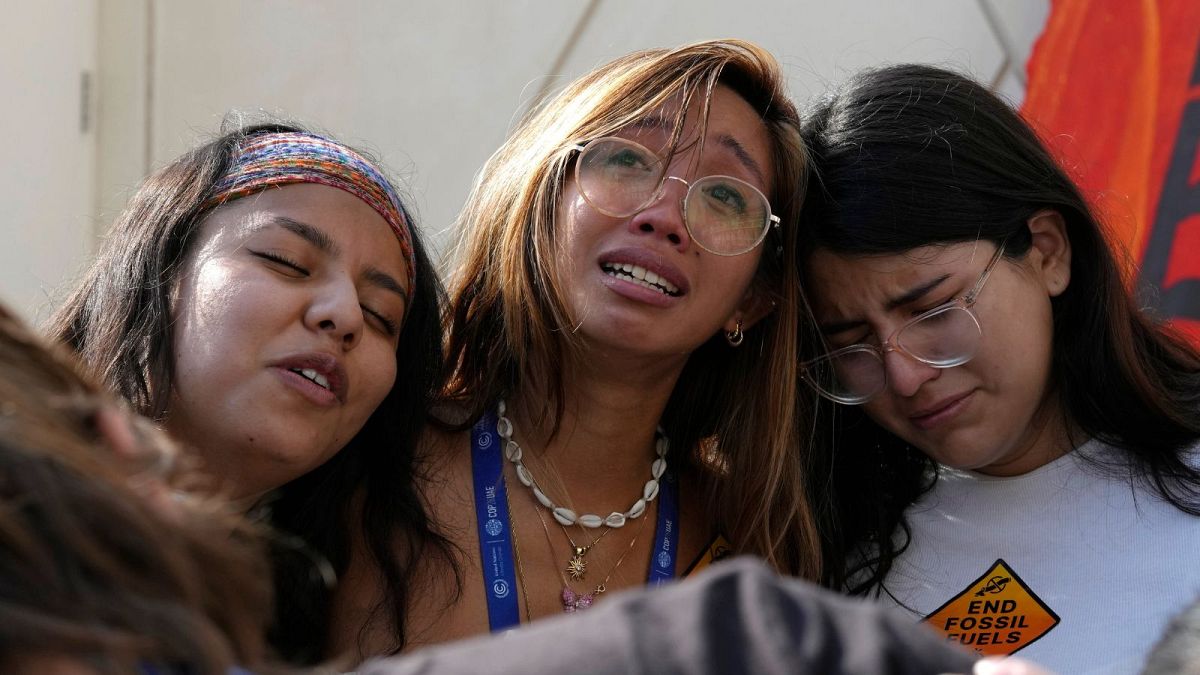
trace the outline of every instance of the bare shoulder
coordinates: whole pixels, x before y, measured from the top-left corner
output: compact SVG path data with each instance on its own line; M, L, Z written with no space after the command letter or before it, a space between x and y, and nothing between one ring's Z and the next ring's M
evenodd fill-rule
M415 561L409 580L409 605L403 613L405 628L405 647L440 641L426 635L428 628L457 602L461 582L473 559L468 553L477 544L473 536L473 498L470 489L469 433L450 432L428 427L423 434L415 482L432 529L450 544L446 550L429 546L429 550L415 552L407 549L410 544L404 538L394 543L398 557ZM390 614L380 606L388 593L387 581L361 535L361 528L355 523L350 526L352 537L349 565L341 577L332 601L330 642L331 656L349 655L354 662L373 656L393 652L399 645L399 632Z
M437 524L438 532L448 541L455 559L452 566L439 556L422 556L413 580L414 588L406 615L407 650L485 632L487 628L486 607L481 592L482 576L478 559L478 538L476 530L469 431L430 430L424 440L425 454L422 460L423 495L431 521Z
M352 510L354 514L348 526L350 537L350 556L347 568L338 579L338 584L331 600L330 615L329 656L338 658L345 656L356 662L369 656L393 652L396 644L394 627L386 613L377 609L387 590L386 581L380 568L370 553L361 529L361 494Z

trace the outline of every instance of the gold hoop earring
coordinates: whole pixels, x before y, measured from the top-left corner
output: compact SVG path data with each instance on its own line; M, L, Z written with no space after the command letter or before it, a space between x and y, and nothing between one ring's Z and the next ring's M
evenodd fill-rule
M740 319L738 319L734 330L725 332L725 338L730 346L735 348L739 346L743 343L745 335L742 330L742 323Z

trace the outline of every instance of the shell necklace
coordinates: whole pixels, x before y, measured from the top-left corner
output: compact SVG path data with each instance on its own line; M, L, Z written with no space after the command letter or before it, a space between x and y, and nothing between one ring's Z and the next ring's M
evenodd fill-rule
M626 512L611 512L607 517L587 513L580 515L568 508L559 506L546 496L534 477L522 462L523 451L520 445L512 439L514 427L510 419L506 416L506 402L500 399L497 408L497 432L505 442L504 452L506 457L514 466L519 481L532 491L534 497L540 505L550 511L555 520L564 528L576 525L594 529L607 526L607 530L585 547L579 546L567 535L572 544L573 553L566 566L566 570L574 579L582 579L586 571L585 557L595 543L612 529L623 527L628 520L637 519L645 513L647 505L657 497L660 486L659 482L667 468L666 456L669 449L669 442L660 426L657 430L656 449L657 458L651 464L651 478L644 485L641 495Z

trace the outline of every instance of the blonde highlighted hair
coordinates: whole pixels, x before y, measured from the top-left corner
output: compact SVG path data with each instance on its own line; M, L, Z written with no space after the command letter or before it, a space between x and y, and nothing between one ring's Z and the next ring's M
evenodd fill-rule
M805 185L805 157L796 110L786 95L784 79L774 58L756 45L734 39L631 53L584 75L530 113L482 169L459 221L449 323L449 359L455 375L446 395L472 421L500 397L522 386L547 394L544 413L556 425L565 405L560 366L579 350L556 267L555 212L573 155L571 145L611 134L674 101L679 101L669 153L676 151L691 101L702 101L701 137L715 86L724 84L739 94L760 114L771 138L775 180L768 197L783 226L768 236L754 284L759 297L774 304L775 311L748 331L744 344L734 351L717 335L691 354L661 421L689 469L701 475L713 521L738 551L761 555L783 572L816 579L820 573L819 545L805 481L806 446L797 430L811 427L808 411L797 410L796 378L798 282L794 259L797 220Z

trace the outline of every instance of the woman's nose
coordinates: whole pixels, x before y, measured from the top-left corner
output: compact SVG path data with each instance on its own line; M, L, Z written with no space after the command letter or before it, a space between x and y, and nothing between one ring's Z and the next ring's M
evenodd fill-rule
M899 351L893 349L884 355L884 363L887 373L888 385L891 390L898 395L906 398L915 395L924 383L938 377L940 370Z
M314 289L315 294L306 313L305 321L309 328L330 335L340 346L343 350L348 350L357 345L364 329L363 311L360 304L357 289L350 279L334 278Z
M662 238L675 248L685 252L692 244L685 222L684 205L689 185L681 178L670 176L665 179L664 183L655 200L633 215L630 221L630 227L635 232Z

